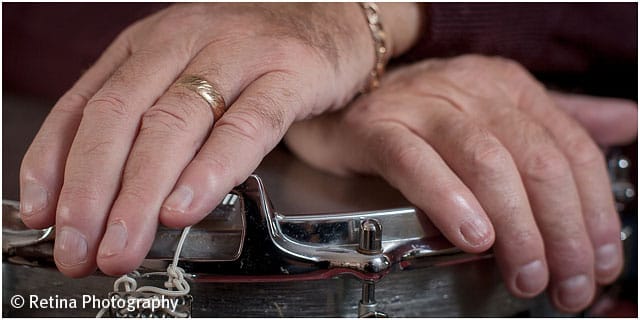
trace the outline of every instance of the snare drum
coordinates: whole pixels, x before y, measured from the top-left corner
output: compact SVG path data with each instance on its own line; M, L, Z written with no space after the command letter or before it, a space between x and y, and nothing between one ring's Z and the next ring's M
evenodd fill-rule
M181 252L179 266L184 268L190 287L190 299L184 301L192 317L346 317L369 316L420 317L498 317L520 315L557 315L553 313L534 313L549 309L545 297L528 300L516 299L507 292L491 254L465 254L450 244L427 219L425 215L414 208L395 190L379 179L371 177L339 178L311 169L281 148L277 148L263 162L255 175L229 193L221 205L188 233ZM88 296L106 300L114 290L114 278L98 273L83 279L66 278L57 271L52 259L53 229L29 230L20 222L17 202L3 201L3 316L14 317L95 316L101 306L81 303ZM175 251L181 232L160 227L151 251L140 269L147 272L165 270ZM49 299L50 308L33 307L30 300L32 295ZM12 299L18 295L27 300L24 307L16 307ZM162 286L164 278L137 279ZM614 182L621 179L615 174ZM617 192L624 196L630 192Z

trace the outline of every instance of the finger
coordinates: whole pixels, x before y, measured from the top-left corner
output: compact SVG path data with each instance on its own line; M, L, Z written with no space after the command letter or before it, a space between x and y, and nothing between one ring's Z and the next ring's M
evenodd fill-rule
M174 189L162 206L161 222L167 226L180 227L195 223L211 211L228 191L245 180L258 165L263 157L278 143L295 117L294 106L300 105L302 100L299 94L311 91L303 89L298 83L293 83L287 75L279 72L266 74L249 85L215 125L210 136L194 159L183 172Z
M141 114L147 110L176 77L190 58L187 50L181 50L177 47L136 51L105 83L101 89L90 99L84 110L82 119L70 150L65 169L64 181L58 203L56 221L56 240L54 255L58 269L69 276L83 276L93 271L96 266L96 254L99 241L103 233L107 216L119 187L124 164L137 132Z
M622 145L632 142L637 136L638 119L637 110L637 103L630 101L621 99L596 97L572 94L564 94L556 92L551 92L550 94L557 106L571 116L587 130L592 138L600 145L605 146Z
M210 127L213 122L213 115L224 109L223 106L209 106L204 98L182 86L173 85L160 97L155 105L144 114L139 132L126 164L121 187L110 213L105 234L100 244L98 264L103 272L110 274L120 274L128 272L139 266L151 246L156 229L161 205L174 187L179 176L200 148L210 132ZM232 103L246 87L268 68L273 66L259 62L265 55L256 56L255 50L241 50L236 43L226 43L214 42L201 51L191 60L181 76L197 76L209 82L227 103ZM164 224L184 226L195 223L200 218L190 218L190 214L174 214L175 220ZM200 217L212 210L215 204L206 210L202 210ZM261 66L253 68L245 67L255 63ZM231 49L238 50L237 54L229 55ZM181 194L185 197L192 197L191 193ZM172 206L174 213L181 211ZM289 83L280 85L290 87ZM208 190L202 190L208 196ZM263 104L270 101L259 101Z
M213 113L208 103L196 93L175 84L143 115L139 132L126 164L121 188L110 213L105 233L98 252L98 265L103 272L114 275L127 273L139 266L149 249L157 228L158 214L161 204L172 188L180 174L199 148L209 132L214 120Z
M414 130L436 150L453 170L470 189L479 201L492 223L496 234L494 251L508 289L518 297L532 297L542 292L547 286L549 275L547 269L543 240L532 214L528 199L517 168L509 152L495 136L487 130L479 126L466 115L451 107L438 108L430 105L430 116L414 118ZM421 122L417 119L429 119Z
M401 191L409 201L424 211L444 235L454 244L463 250L470 252L481 252L487 250L494 242L494 231L483 209L469 189L457 177L438 154L421 138L402 125L382 122L370 125L362 152L357 152L360 170L368 168L384 177L389 183Z
M128 44L125 35L121 35L113 42L90 69L84 73L72 88L62 96L52 109L29 148L22 161L20 175L20 188L21 218L26 225L32 228L43 228L53 225L55 220L55 210L59 193L62 186L65 162L72 142L82 117L82 113L87 101L99 89L109 76L129 55Z
M621 272L623 264L622 244L620 238L620 222L615 207L605 161L604 156L592 139L587 134L584 129L566 114L555 108L552 101L543 97L532 101L533 105L530 109L533 116L539 118L544 115L548 120L544 123L555 139L569 161L578 189L582 206L582 211L586 225L595 253L595 266L596 278L599 283L606 284L612 282Z
M129 272L139 266L151 246L156 230L160 208L164 200L172 189L181 173L195 155L208 135L214 122L214 113L225 109L224 105L212 105L200 95L182 85L174 83L143 116L139 132L126 164L121 188L110 213L105 234L101 242L98 257L98 265L103 272L114 275ZM197 75L211 84L216 92L224 97L223 101L230 101L231 93L241 91L245 84L237 81L221 81L221 74L241 74L242 70L233 70L234 64L225 64L218 68L204 68L203 55L209 60L211 54L201 53L193 60L179 79L185 76Z
M514 108L505 107L506 112L496 112L488 122L494 133L512 154L523 180L537 224L544 240L548 266L551 274L550 284L552 300L559 309L568 312L576 312L586 307L594 297L595 289L595 279L593 265L594 258L583 217L579 195L569 162L546 129L538 124L533 119Z

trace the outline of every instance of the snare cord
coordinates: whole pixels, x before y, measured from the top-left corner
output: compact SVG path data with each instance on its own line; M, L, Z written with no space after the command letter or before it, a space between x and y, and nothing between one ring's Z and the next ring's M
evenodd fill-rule
M190 230L191 226L184 228L175 251L172 263L167 267L166 272L153 272L140 274L137 270L129 274L124 275L114 281L114 292L121 292L119 287L122 283L124 286L124 292L148 292L173 297L178 297L186 295L190 292L190 287L184 276L185 272L183 268L178 267L178 262L186 237ZM164 285L166 289L152 286L144 286L137 289L137 282L134 278L141 277L147 277L153 275L166 275L168 278ZM183 318L188 316L188 313L179 312L163 308L163 311L174 317L179 317ZM102 317L108 310L108 308L102 308L95 317L98 318Z

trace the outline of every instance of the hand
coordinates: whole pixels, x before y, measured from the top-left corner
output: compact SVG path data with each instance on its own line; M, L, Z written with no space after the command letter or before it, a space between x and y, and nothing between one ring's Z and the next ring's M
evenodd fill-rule
M587 110L574 112L598 134L609 131L603 139L609 143L626 142L634 138L637 130L637 107L632 103L621 100L550 94L516 63L502 59L476 56L464 56L448 60L430 60L396 70L385 77L379 89L356 100L350 107L337 112L294 124L284 139L293 152L313 166L338 174L366 173L380 175L405 195L407 199L425 212L451 242L467 252L481 252L493 247L506 286L514 295L525 298L537 295L549 285L552 301L561 311L574 312L585 308L595 296L595 284L611 283L619 274L623 264L619 219L615 210L603 155L586 130L557 106L577 111L582 104ZM595 105L610 113L604 122L590 116Z
M98 267L107 274L123 274L139 266L151 245L159 219L166 226L181 227L195 223L214 208L231 188L240 183L254 170L264 155L275 146L293 121L343 106L364 85L374 64L374 43L361 8L355 3L321 4L256 4L203 3L175 5L136 23L122 33L95 64L56 104L26 154L21 167L21 215L25 225L39 229L56 223L55 263L64 274L75 277L88 275ZM392 53L398 54L407 49L416 36L419 16L414 4L386 4L380 9L390 36ZM214 124L212 109L201 96L173 83L183 75L197 75L211 82L231 108Z

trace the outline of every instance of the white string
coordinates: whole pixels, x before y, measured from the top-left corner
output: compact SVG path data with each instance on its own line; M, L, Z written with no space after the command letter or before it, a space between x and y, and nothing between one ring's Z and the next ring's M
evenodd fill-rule
M114 292L127 292L152 293L172 297L179 297L187 295L190 291L190 286L184 277L185 273L184 269L177 266L181 251L185 241L186 237L190 230L191 226L184 228L180 238L171 264L167 267L166 272L153 272L141 274L137 271L122 276L114 281ZM166 289L152 286L145 286L138 288L136 278L153 276L154 275L166 275L168 278L164 285ZM184 318L188 316L188 313L178 312L170 309L162 308L164 312L174 317ZM108 310L108 308L103 308L97 313L96 318L102 317ZM120 285L124 285L124 291L120 290Z

